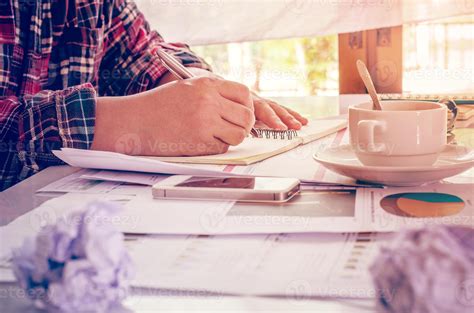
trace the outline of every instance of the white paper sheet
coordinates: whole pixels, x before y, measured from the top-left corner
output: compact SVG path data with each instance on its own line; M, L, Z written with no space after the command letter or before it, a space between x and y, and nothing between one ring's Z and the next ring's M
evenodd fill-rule
M60 149L52 152L63 161L72 166L77 167L93 169L109 170L132 171L149 173L172 174L197 175L233 175L222 171L223 167L218 170L203 169L189 166L164 162L147 158L131 156L119 153L100 151L65 148Z
M127 216L139 216L139 225L120 224L121 230L126 233L177 234L254 234L261 233L334 232L357 231L362 230L363 221L367 219L365 210L355 211L356 203L355 191L351 190L337 191L304 191L286 203L280 204L270 203L266 204L221 202L217 201L158 200L152 198L151 194L136 197L127 203L122 213Z
M46 192L47 193L82 193L103 194L136 195L147 191L140 185L135 185L127 184L127 179L123 181L111 179L114 177L124 175L124 178L130 178L128 180L139 179L132 175L127 175L126 172L113 172L106 174L101 174L102 171L87 169L82 169L74 173L56 181L38 190L38 193ZM157 175L151 175L152 177L147 180L156 180ZM102 179L104 178L111 178L109 179ZM148 174L143 174L144 176Z
M8 224L0 227L0 236L1 240L0 249L0 265L4 265L6 260L10 259L12 249L19 246L26 238L36 235L41 228L49 224L53 224L60 218L78 210L83 209L86 204L90 202L99 200L106 201L111 201L123 205L131 201L136 196L128 195L100 194L74 193L69 193L45 202L40 206L25 214L20 216ZM138 216L127 216L123 214L114 218L112 222L120 228L119 224L124 223L129 227L135 228L139 225Z
M98 193L107 193L122 184L118 182L106 182L98 180L90 180L84 179L80 176L89 175L98 172L97 170L81 169L79 171L58 180L36 191L39 192L75 192Z
M474 226L474 192L472 184L436 184L418 188L358 189L356 193L350 190L303 191L301 195L296 196L287 203L273 204L238 203L215 201L159 200L152 198L151 187L141 186L142 192L135 196L122 196L127 198L117 226L123 233L142 234L260 234L283 233L338 232L361 232L372 231L389 232L408 227L421 227L434 224ZM422 218L401 216L386 211L380 204L383 198L391 195L413 191L422 192L443 193L459 197L462 202L453 204L454 209L460 208L449 216L427 217ZM49 216L51 211L54 217L60 212L68 212L66 208L85 204L94 199L107 199L106 194L76 194L64 195L46 202L41 207L26 214L34 219L38 216ZM427 206L427 211L433 210L433 206Z
M11 257L11 249L20 245L26 237L35 235L42 226L53 223L60 217L82 208L86 203L96 200L108 200L123 204L124 210L112 221L117 228L127 233L186 234L261 234L330 232L337 233L377 231L382 232L396 231L405 228L419 228L434 224L474 226L474 184L437 184L416 188L358 189L356 199L351 191L331 191L317 192L305 191L301 197L286 205L262 205L226 202L152 200L150 187L140 187L147 191L135 196L104 194L92 194L70 193L48 201L32 211L18 218L6 226L0 228L0 237L2 241L0 248L0 265ZM440 206L445 215L434 217L409 217L389 212L381 203L386 198L398 194L415 193L440 193L448 195L448 200L457 197L462 201L451 201L454 205ZM255 293L279 293L282 289L282 282L266 284L277 289L248 289ZM216 283L220 292L240 292L232 285L224 285L226 280L219 282L217 278ZM415 206L412 213L425 214L434 208L428 203L426 206ZM413 201L406 197L398 202L387 202L401 204L399 211L405 212L407 201ZM160 280L164 287L175 287L176 280ZM143 251L161 251L161 246L155 250L148 248ZM145 285L153 283L138 280ZM431 199L436 199L438 195L430 195ZM200 281L203 277L197 276L195 281ZM265 251L262 247L257 245L259 251ZM183 283L183 287L188 288L193 287ZM236 245L235 251L243 250ZM286 260L287 264L292 264L290 260ZM154 263L160 262L153 258Z
M258 295L268 295L285 296L290 300L304 297L325 296L368 298L375 297L368 269L378 251L378 246L392 235L363 233L345 233L343 234L287 234L240 236L193 236L179 237L175 236L151 238L147 237L139 238L126 242L139 271L131 285L140 287L163 288L177 290L202 290L219 294Z
M121 171L108 171L104 170L102 171L91 171L87 173L80 176L80 178L91 180L98 180L116 182L121 182L137 184L151 186L170 176L169 175L165 175L146 173L129 172Z
M358 298L373 298L374 292L368 269L378 252L379 246L390 238L392 234L360 233L344 233L342 234L288 234L225 236L127 236L125 243L131 255L137 271L132 283L133 287L167 289L198 292L202 294L210 293L247 295L284 296L290 301L308 297L326 296ZM10 268L3 266L0 271L0 281L12 281L13 277Z

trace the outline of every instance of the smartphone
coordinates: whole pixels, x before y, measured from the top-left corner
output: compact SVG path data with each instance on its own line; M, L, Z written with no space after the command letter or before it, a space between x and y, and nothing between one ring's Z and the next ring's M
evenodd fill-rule
M300 188L300 181L295 178L248 177L210 177L179 175L174 175L154 185L152 189L153 197L159 199L190 199L213 200L230 200L250 202L286 202L299 192Z

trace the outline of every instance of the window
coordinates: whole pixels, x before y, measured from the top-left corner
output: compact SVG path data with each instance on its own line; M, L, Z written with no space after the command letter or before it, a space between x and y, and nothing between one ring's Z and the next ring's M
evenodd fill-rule
M338 35L307 38L288 39L201 46L194 46L193 50L206 59L212 66L215 72L227 79L242 82L264 96L279 97L317 95L338 95ZM473 76L474 66L474 16L470 15L423 23L403 25L403 92L436 93L446 92L467 93L474 90Z
M337 35L320 37L262 41L203 46L193 46L193 50L211 64L215 72L227 79L243 82L254 90L265 96L295 96L318 95L338 95Z
M472 93L474 85L474 15L469 15L426 23L404 25L403 35L404 72L403 81L403 89L407 92L423 93L444 92Z

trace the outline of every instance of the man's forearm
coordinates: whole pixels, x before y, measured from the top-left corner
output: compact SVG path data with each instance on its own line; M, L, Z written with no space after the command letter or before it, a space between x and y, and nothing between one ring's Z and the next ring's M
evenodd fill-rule
M96 113L95 120L94 137L91 149L96 150L104 150L109 151L113 150L117 140L121 135L120 135L124 126L123 122L133 123L133 120L141 118L136 114L130 114L129 107L125 104L129 101L128 96L123 96L121 97L98 97L96 100Z

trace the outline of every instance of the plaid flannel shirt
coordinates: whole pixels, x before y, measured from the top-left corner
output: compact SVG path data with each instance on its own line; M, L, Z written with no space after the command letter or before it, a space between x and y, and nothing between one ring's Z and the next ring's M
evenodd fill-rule
M204 68L208 65L192 53L186 45L165 43L159 34L152 31L132 0L1 0L0 8L0 191L50 165L62 164L51 152L62 147L88 149L91 145L94 134L96 96L122 96L141 92L156 87L166 70L153 53L154 49L165 49L179 58L184 65Z

